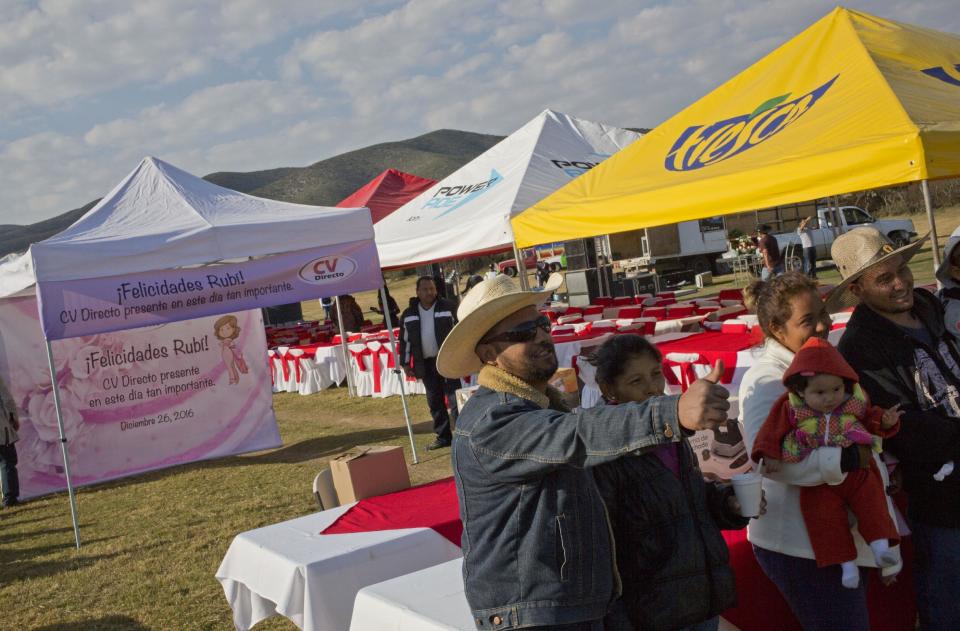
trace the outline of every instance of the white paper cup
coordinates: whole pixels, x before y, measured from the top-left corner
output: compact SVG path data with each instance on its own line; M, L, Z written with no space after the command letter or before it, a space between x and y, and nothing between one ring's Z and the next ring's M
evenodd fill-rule
M759 516L762 497L762 477L756 470L732 476L731 481L734 489L735 495L740 505L741 511L741 515L747 517L755 517Z

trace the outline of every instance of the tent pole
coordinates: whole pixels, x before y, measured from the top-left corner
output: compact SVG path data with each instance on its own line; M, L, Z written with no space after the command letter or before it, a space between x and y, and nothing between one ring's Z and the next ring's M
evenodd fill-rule
M837 196L830 196L831 213L833 218L832 221L834 228L834 237L835 239L845 232L839 206L839 201Z
M601 296L606 296L610 295L607 291L605 280L605 276L603 268L603 249L599 241L600 237L595 237L592 239L595 255L597 278L597 286Z
M342 312L339 297L335 295L334 299L337 316L339 332L341 339L341 348L343 353L345 372L348 388L348 396L352 397L356 395L356 390L351 371L350 355L348 347L347 336L343 326Z
M67 440L65 435L56 367L54 363L50 341L45 336L45 342L49 369L51 377L55 408L64 464L65 474L70 504L76 549L80 549L81 543L77 512L76 498L71 476Z
M933 257L934 272L939 268L941 261L937 235L935 219L928 185L928 181L925 179L921 181L921 188L928 219L930 232L930 239Z
M517 267L518 278L520 283L521 290L525 291L529 291L529 284L527 272L525 265L525 260L522 256L522 253L515 240L512 244L515 260Z
M380 289L380 293L384 307L384 318L393 355L395 368L393 372L396 374L399 382L401 402L410 442L413 460L413 464L418 464L419 462L416 450L410 416L405 394L405 375L399 355L396 340L393 331L393 323L389 312L389 308L384 284Z

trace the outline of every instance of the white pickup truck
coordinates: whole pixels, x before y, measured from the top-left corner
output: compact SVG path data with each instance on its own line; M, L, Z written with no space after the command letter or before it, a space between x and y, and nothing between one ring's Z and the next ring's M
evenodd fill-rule
M809 223L818 259L831 259L830 248L835 238L849 229L864 226L874 227L889 238L897 246L906 245L917 236L912 220L877 220L864 210L855 206L842 206L838 208L832 207L822 207L817 209L817 218ZM799 235L794 231L774 235L781 250L786 256L789 269L800 268L801 247Z

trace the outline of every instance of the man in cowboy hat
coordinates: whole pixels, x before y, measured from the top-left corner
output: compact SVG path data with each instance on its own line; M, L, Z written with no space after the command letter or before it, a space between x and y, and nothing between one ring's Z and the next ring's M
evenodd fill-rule
M613 541L604 506L587 468L666 443L680 440L682 432L715 427L726 421L728 392L715 384L723 368L719 364L707 379L697 381L681 396L655 397L646 401L570 412L547 382L558 368L548 321L537 309L563 280L554 273L541 291L521 291L514 280L504 275L479 283L466 295L458 311L459 321L444 342L438 357L438 370L450 379L478 372L479 387L462 409L454 432L452 458L462 521L463 568L466 594L478 629L550 628L602 630L602 620L621 589L614 564Z
M960 494L960 470L945 476L943 466L955 460L960 466L960 348L945 328L942 306L928 291L914 289L913 276L908 263L927 237L897 250L876 228L857 228L835 239L831 252L843 279L827 299L830 310L858 303L839 343L839 350L860 376L861 386L880 407L902 406L901 429L897 435L884 441L884 449L898 458L909 500L908 514L916 552L916 576L921 629L960 629Z

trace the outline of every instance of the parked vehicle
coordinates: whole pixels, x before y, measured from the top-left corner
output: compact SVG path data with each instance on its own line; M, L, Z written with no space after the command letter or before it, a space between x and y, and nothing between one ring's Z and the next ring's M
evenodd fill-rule
M833 207L821 207L817 209L817 219L811 222L811 232L818 259L831 259L830 249L835 238L852 228L863 226L872 226L885 235L898 247L908 244L917 234L912 220L875 219L867 211L855 206L842 206L838 209ZM802 254L799 236L795 231L775 234L779 246L786 256L788 269L799 269Z
M706 218L609 235L609 250L614 263L615 272L622 271L627 274L654 270L659 274L688 270L694 274L716 270L716 261L729 247L723 217Z
M538 246L523 251L524 265L528 271L536 269L539 262L544 262L553 273L566 268L564 243L559 242L551 244ZM517 271L516 258L511 258L498 263L498 272L516 277Z

